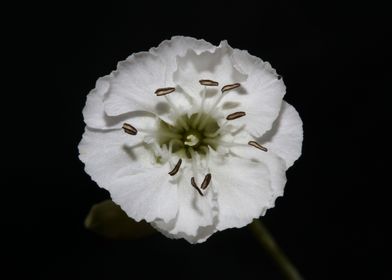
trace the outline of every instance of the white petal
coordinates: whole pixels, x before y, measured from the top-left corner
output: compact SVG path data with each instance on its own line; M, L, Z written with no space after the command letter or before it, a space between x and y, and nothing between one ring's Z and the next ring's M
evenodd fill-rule
M158 219L169 221L175 217L178 209L178 202L177 187L167 173L171 170L169 164L161 165L154 164L155 158L143 146L141 142L142 137L129 135L120 130L107 130L105 131L86 128L83 138L79 146L80 158L85 164L85 170L99 186L107 189L110 193L114 202L120 205L125 212L131 217L138 221L144 219L149 222Z
M252 56L246 51L235 49L232 57L235 67L242 73L248 75L248 78L241 84L242 92L231 94L227 97L227 102L240 102L241 104L239 108L248 115L235 121L239 124L246 123L247 128L251 133L257 137L261 136L272 127L273 122L277 117L280 110L282 99L285 93L285 86L282 79L279 78L275 70L271 67L269 63L263 61L259 58ZM224 103L222 108L224 109Z
M284 101L283 101L279 116L275 122L271 130L266 133L259 139L257 141L268 148L271 152L275 153L285 160L286 168L288 168L293 165L294 161L298 159L301 154L302 148L303 134L302 121L298 113L293 106Z
M249 145L247 146L241 146L235 147L231 149L231 153L232 153L244 159L254 162L258 162L263 164L268 169L269 175L269 180L270 186L272 190L271 200L270 200L272 208L275 202L276 198L283 195L284 189L286 182L286 164L284 160L272 151L270 149L266 152L257 149Z
M217 215L217 202L216 193L213 187L209 186L204 193L203 197L191 186L190 179L192 176L191 170L184 170L178 191L179 201L179 210L176 219L168 223L160 221L155 221L153 225L156 228L167 236L173 238L183 238L192 243L198 243L203 242L216 231ZM197 183L200 187L200 182Z
M147 123L151 123L154 119L152 115L145 112L138 111L117 116L109 116L105 113L104 108L104 103L103 101L109 89L110 83L110 76L105 76L98 79L96 83L96 87L92 90L90 92L87 96L86 104L83 110L84 120L88 127L95 129L100 129L105 130L110 129L121 128L124 122L132 123L136 123L144 128L146 128ZM150 119L148 122L148 117Z
M106 130L104 131L92 129L86 127L83 137L78 147L81 161L85 163L85 170L99 186L108 189L110 184L118 175L123 169L138 168L143 162L146 153L142 147L137 145L142 142L141 137L133 136L127 134L121 130Z
M173 72L177 69L177 56L184 56L188 50L193 50L197 55L204 51L213 51L216 47L209 43L204 40L198 40L194 38L190 37L178 36L173 36L170 40L166 40L161 43L157 48L153 48L149 51L158 56L162 60L166 67L166 77L165 77L167 81L172 81Z
M271 197L274 195L270 185L270 175L267 167L262 162L252 161L232 156L228 158L223 158L213 154L210 165L212 172L212 178L211 182L213 187L217 189L218 208L219 210L217 229L222 230L234 227L243 227L259 216L264 214L266 210L271 207Z
M199 53L192 50L188 51L184 56L178 57L177 61L178 67L176 72L174 72L174 82L184 89L186 93L197 99L200 99L200 93L204 86L200 85L199 80L208 79L215 81L219 83L219 87L208 87L211 96L221 94L220 90L223 85L244 81L246 77L233 67L232 58L231 58L233 50L227 43L225 40L219 46L212 50L210 50ZM209 103L207 99L207 104Z
M184 233L175 234L171 234L170 231L173 227L174 220L168 223L164 223L163 221L155 221L151 223L153 227L167 237L173 239L178 239L182 238L189 242L189 243L193 244L205 242L211 235L217 231L216 226L214 225L204 227L200 227L198 231L196 236L188 235Z
M145 111L153 113L168 122L172 124L172 119L170 107L164 96L157 96L153 93L159 88L170 87L175 87L175 85L168 83L165 79L165 74L166 68L158 56L145 52L140 52L129 57L124 61L119 63L116 71L112 73L110 80L110 87L105 99L104 104L106 113L110 116L116 116L130 112L139 111ZM174 92L167 98L175 98L177 108L188 108L190 105L184 96L178 93Z
M94 128L108 128L107 121L109 117L104 113L103 99L109 88L109 76L105 76L98 79L96 83L96 87L92 90L90 92L87 96L86 104L83 110L84 121L89 127Z
M178 210L178 202L177 185L170 180L175 180L168 175L169 166L167 165L158 168L140 169L139 172L133 175L122 177L111 183L109 191L110 191L113 201L120 205L127 215L138 221L142 219L151 222L157 219L167 222L175 218Z

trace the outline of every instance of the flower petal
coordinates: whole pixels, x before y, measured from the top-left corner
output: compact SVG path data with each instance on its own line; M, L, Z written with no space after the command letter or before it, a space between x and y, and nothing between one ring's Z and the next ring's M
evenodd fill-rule
M110 84L110 75L99 78L96 83L96 87L87 95L86 104L83 110L84 121L88 127L95 129L100 129L104 130L111 129L121 128L124 122L131 123L136 123L146 129L146 122L150 123L155 120L155 116L146 112L138 111L133 112L124 114L117 116L109 116L105 113L104 106L104 99L109 90Z
M128 216L138 221L143 219L149 222L159 219L168 222L174 218L175 218L178 210L178 200L177 187L175 183L171 182L172 178L167 174L168 166L163 166L160 168L140 169L139 172L132 175L122 177L111 183L109 190L113 201L120 205L122 209L126 212Z
M108 92L104 101L105 112L110 116L118 116L129 112L142 111L153 113L169 123L173 123L173 118L172 111L169 104L164 96L157 96L153 93L159 88L174 87L176 86L165 80L165 74L166 68L159 57L147 52L140 52L129 57L124 61L120 62L116 71L113 72L110 79L110 87ZM170 95L175 95L176 101L176 107L181 108L188 108L190 104L185 97L175 92Z
M268 169L269 175L269 183L272 190L271 201L271 207L274 206L275 200L278 197L283 195L285 185L287 180L286 177L286 170L287 170L285 161L271 150L269 150L266 152L257 150L253 147L250 146L246 147L245 145L232 148L231 153L249 161L261 163Z
M268 62L261 61L261 59L251 55L246 51L235 49L232 57L234 65L241 73L245 74L249 77L241 84L242 92L231 94L227 97L227 102L241 102L241 110L246 112L246 117L236 120L238 124L246 124L248 130L257 137L261 136L272 127L273 122L278 116L281 106L282 99L285 93L285 85ZM222 108L224 109L224 103Z
M245 226L254 219L264 214L266 210L272 206L271 202L271 198L274 194L271 188L269 178L269 171L264 163L231 156L227 158L220 157L212 151L210 166L213 176L211 182L217 190L218 207L219 211L217 229L222 230L233 227L239 228Z
M80 158L85 164L85 170L99 186L104 188L109 191L114 202L120 205L129 216L138 221L144 219L149 222L158 219L169 221L175 217L178 209L178 201L177 188L168 173L171 167L167 164L163 165L154 165L155 157L146 151L143 142L140 137L128 135L121 130L113 130L103 131L86 128L83 138L79 146Z
M105 131L97 130L86 127L83 137L78 147L80 160L85 163L85 170L98 185L107 189L111 182L117 178L117 174L124 168L136 168L143 163L137 161L139 160L143 160L142 147L139 146L142 142L141 138L128 135L121 130L107 130Z
M154 93L157 88L168 86L165 84L164 73L164 66L158 57L147 52L141 52L130 56L124 61L118 63L117 70L113 72L110 81L110 89L104 101L107 114L111 116L115 116L132 111L145 110L153 113L156 98Z
M155 221L151 223L153 227L167 237L173 239L178 239L182 238L189 242L189 243L193 244L205 242L209 237L217 231L216 227L214 224L209 226L201 227L198 230L196 235L195 236L184 234L186 233L182 232L178 234L171 234L170 231L173 227L173 225L175 221L172 221L168 223L164 223L163 221Z
M223 85L230 84L237 82L241 82L245 80L246 76L239 72L233 65L231 57L233 51L226 41L222 41L220 45L214 49L202 52L196 52L190 49L185 55L177 57L177 63L178 67L176 72L174 72L173 77L174 82L184 89L186 93L197 99L200 99L200 93L205 86L200 85L199 80L207 79L215 81L219 83L219 87L208 87L211 96L221 94L220 89ZM206 100L207 109L208 107L208 103L213 103L212 97Z
M166 67L166 73L165 80L173 82L173 73L177 68L177 56L184 56L188 50L193 50L197 55L204 51L213 51L216 47L209 43L204 40L198 40L194 38L190 37L180 36L173 36L170 40L166 40L161 43L157 48L151 48L150 52L160 57Z
M107 121L109 117L104 113L103 99L105 95L108 91L110 85L109 80L109 76L105 76L98 79L96 83L96 87L87 95L86 104L83 110L84 121L89 127L94 128L108 128Z
M271 130L265 133L262 137L257 140L260 144L265 145L271 152L275 153L285 160L286 168L289 168L298 159L301 154L302 148L303 134L302 121L298 113L293 106L284 101L283 102L279 115Z
M179 198L179 210L176 219L168 223L160 221L155 221L152 225L167 236L173 238L183 238L192 243L199 243L204 241L216 231L217 215L217 203L216 192L213 187L209 186L204 193L203 197L191 186L190 179L192 175L191 171L187 168L181 176L183 176L179 184L178 194Z

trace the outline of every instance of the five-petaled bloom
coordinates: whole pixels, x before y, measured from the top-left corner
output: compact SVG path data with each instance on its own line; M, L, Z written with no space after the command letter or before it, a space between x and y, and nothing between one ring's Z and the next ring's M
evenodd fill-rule
M301 119L294 108L282 99L285 93L285 86L281 78L269 64L243 50L232 49L225 40L217 47L205 41L187 37L174 37L147 52L136 53L119 63L117 70L97 80L96 87L89 93L83 112L86 128L79 146L80 158L85 164L85 170L99 186L108 190L112 198L129 216L137 221L144 219L165 235L174 238L183 238L192 243L203 242L216 231L234 227L242 227L264 214L268 208L272 208L277 197L282 195L286 181L285 172L300 155L303 136Z

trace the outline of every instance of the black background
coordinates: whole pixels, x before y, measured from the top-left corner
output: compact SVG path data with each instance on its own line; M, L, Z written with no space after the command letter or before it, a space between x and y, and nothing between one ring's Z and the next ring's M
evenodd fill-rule
M387 83L390 79L390 48L386 45L391 34L386 9L374 2L367 5L336 5L329 2L322 3L260 2L256 5L242 1L217 3L186 1L178 3L112 5L96 3L88 8L74 5L19 7L15 18L5 23L10 45L16 53L14 69L7 71L16 80L6 94L12 101L3 104L4 124L8 134L3 152L6 164L4 175L3 228L7 235L3 242L6 265L14 274L37 275L43 279L103 279L132 278L241 279L282 279L277 269L246 228L228 230L215 234L204 244L191 245L182 240L170 240L159 234L140 240L123 242L107 240L83 229L83 221L91 206L109 197L108 193L97 186L83 170L83 165L78 159L77 147L84 129L82 111L87 93L93 88L97 79L115 69L117 62L135 52L144 51L175 35L185 35L204 39L216 45L225 38L235 48L244 49L270 63L283 77L288 90L285 99L297 109L304 123L303 155L287 173L288 181L285 194L263 219L281 246L306 279L349 279L359 277L371 279L388 279L386 252L388 213L387 153L390 145L387 96L391 93Z

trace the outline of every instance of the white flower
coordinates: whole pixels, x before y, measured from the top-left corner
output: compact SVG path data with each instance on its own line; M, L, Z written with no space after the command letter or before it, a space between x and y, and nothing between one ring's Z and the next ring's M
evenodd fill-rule
M187 37L174 37L147 52L134 54L118 64L117 70L97 81L96 88L89 93L83 113L87 126L79 146L80 158L85 164L85 170L99 186L108 190L112 198L129 216L137 221L144 219L168 237L183 238L192 243L203 242L216 231L234 227L242 227L265 213L267 209L273 207L276 198L282 195L286 181L285 172L300 155L303 135L301 119L295 109L282 99L285 93L285 84L270 64L241 50L232 49L225 40L217 47L205 41Z

